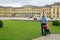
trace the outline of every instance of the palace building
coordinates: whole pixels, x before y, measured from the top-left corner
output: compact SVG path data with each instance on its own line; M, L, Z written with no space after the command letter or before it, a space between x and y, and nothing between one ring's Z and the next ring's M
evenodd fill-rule
M60 18L60 2L56 3L50 5L40 6L26 5L22 7L6 7L0 6L0 17L10 17L8 18L13 17L18 17L21 18L19 17L30 18L41 18L42 16L43 11L44 9L44 13L47 19L54 18L52 19Z

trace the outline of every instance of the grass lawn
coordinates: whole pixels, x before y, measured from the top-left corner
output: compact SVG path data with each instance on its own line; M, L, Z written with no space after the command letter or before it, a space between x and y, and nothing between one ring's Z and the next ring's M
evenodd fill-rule
M3 28L0 28L0 40L30 40L37 37L41 36L40 27L40 22L36 22L28 21L19 21L7 20L3 20ZM58 26L52 26L51 22L49 22L49 26L51 31L51 33L56 34L60 34L60 27Z

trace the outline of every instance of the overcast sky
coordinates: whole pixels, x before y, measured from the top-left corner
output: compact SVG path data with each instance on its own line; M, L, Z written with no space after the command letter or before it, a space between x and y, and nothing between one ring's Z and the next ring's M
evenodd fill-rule
M29 5L40 6L52 4L56 2L60 2L60 0L0 0L0 6L9 6L16 7L20 7L24 5Z

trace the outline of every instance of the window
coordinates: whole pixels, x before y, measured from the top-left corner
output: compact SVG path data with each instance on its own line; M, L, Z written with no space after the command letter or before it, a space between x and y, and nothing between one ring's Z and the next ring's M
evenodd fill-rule
M53 10L55 10L55 7L53 7Z
M11 17L15 17L16 14L11 14Z
M54 18L56 17L54 16L53 16Z
M42 15L39 13L37 13L37 15Z
M48 14L48 13L47 12L47 14Z
M52 13L55 14L55 12Z
M57 7L57 13L59 13L59 7Z
M48 16L47 17L48 19Z
M57 7L57 11L59 11L59 7Z
M59 13L58 11L57 14Z
M57 14L57 19L59 17Z

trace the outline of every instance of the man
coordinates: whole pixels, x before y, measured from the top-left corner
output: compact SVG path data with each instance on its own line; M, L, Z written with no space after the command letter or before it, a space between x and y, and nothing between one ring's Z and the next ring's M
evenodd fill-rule
M43 13L41 21L41 34L44 35L46 34L44 33L45 31L43 27L44 26L46 25L46 19L44 15L44 13ZM44 32L43 33L43 31L44 31Z

